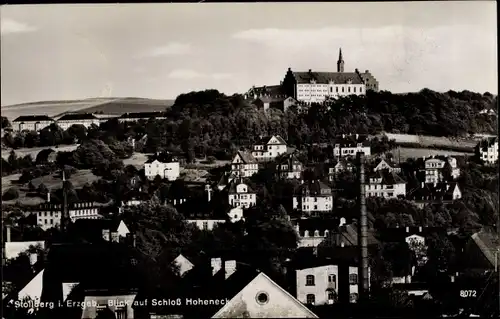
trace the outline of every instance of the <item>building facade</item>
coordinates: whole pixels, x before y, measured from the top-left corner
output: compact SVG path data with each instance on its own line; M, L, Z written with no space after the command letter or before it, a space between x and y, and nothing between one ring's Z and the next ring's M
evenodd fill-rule
M355 157L359 153L364 153L365 156L371 156L371 147L369 142L366 136L362 136L358 134L350 135L343 134L336 139L333 144L333 155L336 157Z
M94 115L87 113L76 113L74 114L67 114L58 119L57 122L58 126L65 131L73 125L82 125L88 128L93 124L99 126L101 120Z
M278 162L276 166L276 173L280 179L300 179L302 174L303 169L303 165L297 158L296 154L290 154L285 156L280 160Z
M424 167L423 171L425 172L425 183L438 183L443 181L444 177L443 172L446 165L449 165L452 179L457 179L460 175L460 168L457 167L457 160L452 157L441 158L433 156L427 159L424 156Z
M62 209L62 204L57 204L45 203L33 208L32 213L36 215L37 225L46 230L55 227L59 227L61 223ZM91 202L81 202L77 203L70 203L68 209L72 223L79 219L98 219L102 217L99 213L101 206Z
M246 209L256 205L256 199L257 195L255 191L252 190L250 186L245 183L240 179L236 179L229 184L228 191L228 198L229 204L233 207L240 207Z
M12 130L17 132L26 131L24 130L31 131L39 131L49 126L56 121L46 115L33 115L31 116L21 116L15 119L12 123Z
M166 179L170 181L174 181L179 177L180 173L180 164L178 160L174 157L169 154L156 154L156 155L148 159L144 165L145 172L145 176L150 180L154 180L159 175L162 179Z
M285 140L279 135L275 135L267 138L261 138L261 141L253 146L252 155L256 160L260 162L273 160L277 157L281 155L286 153L288 148Z
M321 213L330 212L333 206L333 197L331 188L319 180L314 180L302 184L296 191L293 198L293 209L299 210L312 216L315 216Z
M250 177L258 172L259 166L257 160L250 153L242 151L238 151L233 160L231 164L231 173L236 177L241 177L243 178Z
M496 163L498 160L498 137L491 137L481 141L476 147L476 152L482 162L490 165Z
M404 197L406 194L406 182L393 172L385 171L377 171L369 177L365 187L366 196L371 197L396 198L399 197Z

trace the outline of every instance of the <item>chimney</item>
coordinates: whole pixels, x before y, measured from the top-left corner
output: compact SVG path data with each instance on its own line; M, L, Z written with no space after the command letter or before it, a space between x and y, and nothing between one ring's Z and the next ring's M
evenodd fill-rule
M103 229L102 232L102 237L104 240L109 242L110 240L110 230L108 229Z
M365 185L365 158L364 153L357 153L357 159L359 166L359 185L360 189L359 194L359 206L360 210L358 230L359 238L358 243L360 247L359 251L360 255L360 262L358 266L358 272L361 280L358 286L360 299L362 303L367 301L369 292L369 276L368 253L368 223L365 193L366 192Z
M222 265L222 259L220 258L211 258L211 261L212 275L215 275L220 269L221 271Z
M346 246L345 245L343 241L340 243L341 248L342 247Z
M424 188L425 186L425 182L421 182L421 188Z
M355 134L356 141L357 139L358 141L359 135L360 134Z
M450 185L448 184L446 184L446 190L448 191L450 187Z
M50 189L47 194L47 202L50 203L51 198Z
M409 226L406 226L406 233L409 233Z
M225 271L225 279L228 279L236 270L236 261L234 260L226 260L224 265Z
M344 134L342 134L342 138L345 138L346 135Z
M421 234L422 230L422 226L419 226L419 231Z
M308 72L311 73L312 73L312 69L309 69Z
M6 242L11 242L11 227L10 225L6 225Z

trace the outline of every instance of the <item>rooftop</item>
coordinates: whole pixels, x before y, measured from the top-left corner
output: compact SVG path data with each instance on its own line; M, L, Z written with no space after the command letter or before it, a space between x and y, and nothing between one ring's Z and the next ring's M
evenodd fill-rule
M14 120L12 121L15 122L29 122L34 121L32 122L43 121L54 121L54 120L46 115L29 115L25 116L20 116Z
M88 113L76 113L72 114L67 114L58 119L58 121L69 121L88 120L97 120L98 118L92 114Z

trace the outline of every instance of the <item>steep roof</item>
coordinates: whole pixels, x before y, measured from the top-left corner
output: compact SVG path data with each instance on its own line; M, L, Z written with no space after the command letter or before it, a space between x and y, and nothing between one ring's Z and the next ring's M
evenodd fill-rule
M20 116L13 121L14 122L27 122L34 121L32 122L43 121L54 121L54 120L46 115L28 115L26 116Z
M388 171L386 168L385 170L381 170L371 173L367 182L371 184L370 179L373 178L381 178L381 184L384 185L388 185L401 184L406 183L401 177L394 172Z
M237 193L236 189L238 185L243 184L245 184L247 187L247 193L251 194L256 193L250 186L249 184L245 182L242 178L238 178L233 180L228 184L227 190L229 194L233 194Z
M289 166L296 165L303 165L303 163L298 159L296 154L294 153L287 153L277 159L277 164L279 165L284 164L288 164Z
M254 94L258 96L266 96L273 97L284 96L284 94L283 89L281 85L270 85L272 86L268 86L254 87L250 88L247 94Z
M157 160L161 163L165 163L176 162L176 158L171 154L169 153L158 153L148 157L148 160L144 163L149 164Z
M121 219L77 219L70 227L71 230L69 232L73 235L90 242L96 242L102 241L102 230L108 230L111 232L116 232L119 226L122 221Z
M67 114L58 119L58 121L69 121L88 120L94 120L98 119L97 117L92 114L88 113L75 113L73 114Z
M417 189L408 195L408 198L414 200L453 200L453 191L458 185L455 181L450 183L425 183L424 186Z
M340 147L357 147L357 144L362 144L362 146L370 146L370 142L368 137L367 135L359 134L345 134L337 136L336 136L331 143L332 144L334 145L339 144Z
M246 164L256 164L257 162L256 160L251 153L245 151L241 151L241 150L237 152L236 156L239 156L245 165Z
M332 192L331 188L327 185L321 181L317 180L311 180L313 181L309 181L305 182L298 187L296 191L296 194L302 194L300 195L310 194L307 196L331 196Z
M279 135L272 135L270 136L261 136L258 141L256 141L255 145L269 145L267 144L275 145L287 145L287 142ZM271 144L271 140L273 137L279 142L277 143L273 143Z
M305 72L291 72L299 84L307 83L311 83L312 80L319 84L328 84L330 80L337 84L346 84L350 80L352 84L364 84L364 82L360 75L355 72L313 72L312 70Z
M487 151L487 147L488 148L492 146L496 143L498 143L498 137L494 136L496 137L489 137L484 139L480 141L478 145L481 150L483 151Z
M474 234L471 237L474 242L478 247L493 267L497 264L500 264L500 239L499 235L490 231L482 230Z

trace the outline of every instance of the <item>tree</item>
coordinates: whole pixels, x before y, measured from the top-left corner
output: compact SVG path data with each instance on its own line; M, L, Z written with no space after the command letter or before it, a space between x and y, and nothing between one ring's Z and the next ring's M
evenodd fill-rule
M1 128L3 129L11 127L11 123L9 121L7 117L2 116L1 119Z
M45 196L46 196L49 191L49 190L45 184L41 183L40 183L37 189L37 191L40 195Z

